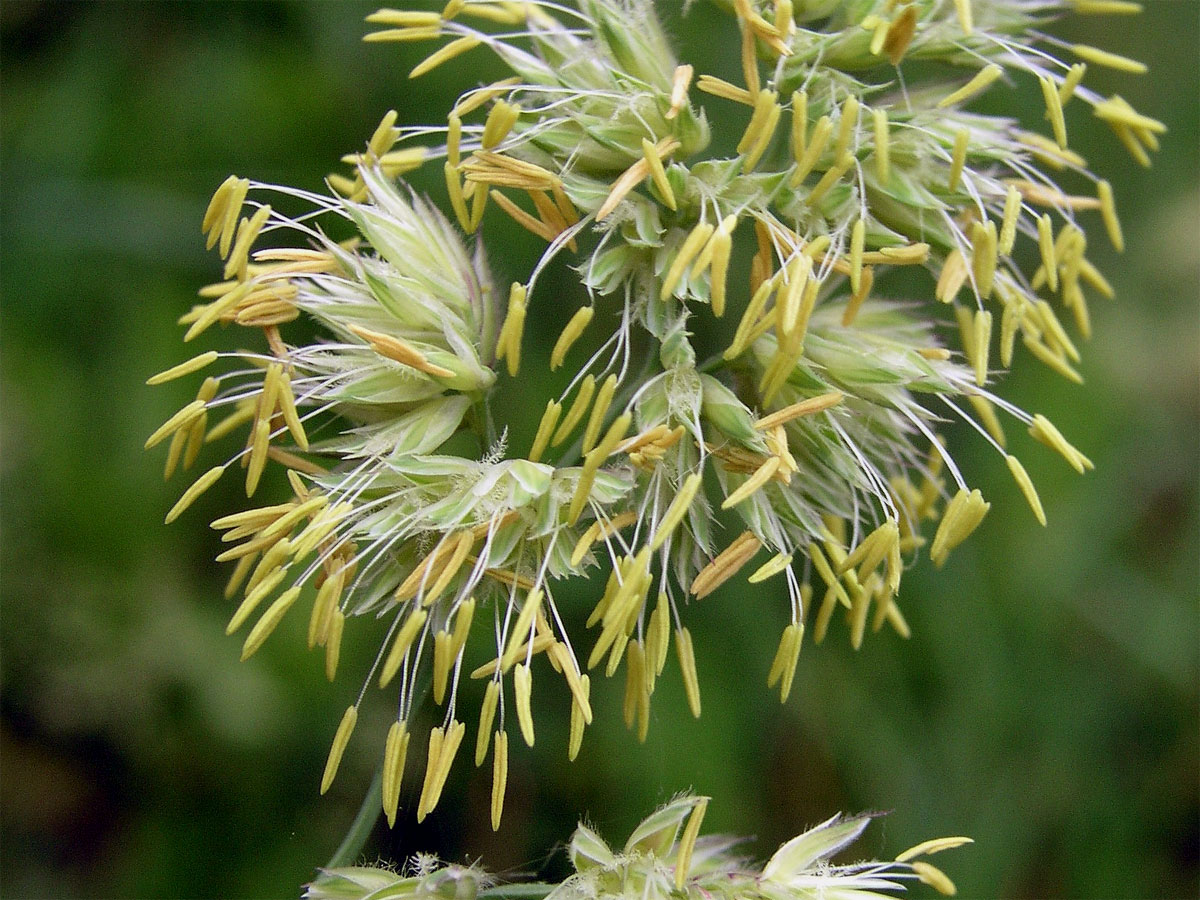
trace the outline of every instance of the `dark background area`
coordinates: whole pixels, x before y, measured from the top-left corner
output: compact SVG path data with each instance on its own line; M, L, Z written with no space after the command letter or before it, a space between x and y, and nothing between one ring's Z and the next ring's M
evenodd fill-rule
M210 519L239 505L236 485L214 489L175 525L160 525L184 482L162 483L162 453L143 453L143 439L196 389L189 380L150 390L145 377L186 357L175 320L218 270L198 227L211 190L229 173L317 190L341 154L359 148L389 106L407 123L438 122L461 89L495 72L479 53L414 84L405 77L421 48L361 45L366 3L17 3L0 6L0 195L2 574L0 578L0 892L7 897L293 897L346 831L381 753L391 698L371 695L335 786L324 799L316 794L329 740L381 637L377 623L350 623L339 682L328 685L295 617L249 663L237 664L240 641L222 636L228 612ZM1057 33L1149 61L1148 77L1089 71L1088 83L1171 125L1153 170L1141 170L1078 102L1067 109L1073 144L1115 185L1129 248L1116 258L1096 228L1089 253L1118 289L1118 300L1094 302L1095 337L1086 348L1081 389L1026 363L1001 388L1007 399L1050 416L1097 464L1085 479L1012 430L1046 507L1051 528L1038 529L998 457L964 429L950 431L951 450L994 506L981 529L939 573L926 563L906 575L901 601L915 633L909 642L881 632L854 653L839 626L819 648L806 641L791 701L782 707L764 684L787 605L778 585L752 591L741 581L689 609L705 703L702 719L691 720L673 667L657 691L646 745L620 727L621 678L594 687L597 718L574 765L565 760L567 693L547 687L537 701L537 748L514 747L505 822L498 836L486 824L490 773L458 764L440 808L419 828L405 816L391 836L379 831L367 851L395 859L422 849L508 872L563 872L562 842L582 815L617 843L652 806L689 787L714 797L705 829L755 835L748 851L765 858L779 842L839 810L894 809L857 847L861 854L890 856L931 835L970 834L978 843L939 859L967 897L1197 897L1198 887L1198 440L1200 436L1200 244L1198 6L1190 0L1152 0L1139 20L1071 20ZM671 27L699 71L729 72L706 35L726 26L702 3ZM493 218L484 229L501 281L526 269L536 247ZM574 305L529 317L527 372L543 371L548 348ZM530 433L547 395L506 387L497 403L517 434ZM1041 115L1036 84L995 102ZM597 584L562 593L563 606L588 607ZM416 180L442 198L436 180Z

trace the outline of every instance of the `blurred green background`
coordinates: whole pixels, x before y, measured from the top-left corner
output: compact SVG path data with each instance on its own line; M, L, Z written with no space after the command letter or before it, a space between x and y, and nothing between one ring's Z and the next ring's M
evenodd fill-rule
M0 891L6 897L290 897L337 846L376 767L391 700L372 695L331 794L316 796L329 739L379 640L372 623L349 629L339 683L328 685L293 621L247 664L237 664L240 642L226 637L216 537L204 523L238 504L236 485L214 490L169 529L160 523L182 486L161 482L162 453L143 453L144 436L189 398L193 383L146 389L145 377L184 358L175 319L219 272L198 231L207 196L229 172L317 190L340 154L359 148L389 106L408 123L437 121L461 89L491 74L481 53L413 85L405 78L419 48L361 45L365 3L26 3L4 0L0 12L3 89L0 101L2 348L2 692L0 696ZM566 695L540 698L538 747L514 749L504 827L497 837L486 824L490 774L458 766L439 810L418 828L408 814L391 835L377 831L367 852L394 859L420 849L480 860L493 871L563 873L561 844L580 815L620 842L636 820L681 788L714 795L705 828L753 835L756 856L837 810L894 809L857 849L887 856L934 834L972 834L978 843L940 859L967 897L1195 897L1198 893L1198 458L1200 454L1200 244L1198 8L1191 0L1151 0L1140 20L1072 20L1059 33L1150 61L1149 77L1089 73L1089 84L1171 125L1153 170L1137 168L1108 132L1072 106L1072 141L1116 187L1129 247L1120 259L1097 237L1092 256L1118 287L1119 300L1094 304L1096 335L1085 353L1083 389L1023 365L1003 388L1008 399L1049 415L1098 466L1084 479L1019 434L1014 437L1045 502L1052 527L1039 530L995 455L966 430L951 432L952 450L994 506L984 525L939 574L925 562L906 577L901 599L915 634L909 642L882 632L853 653L839 627L820 648L807 642L791 701L782 708L762 684L786 613L782 595L733 585L690 610L704 697L703 718L688 717L676 673L656 695L649 741L641 746L620 725L620 679L598 685L598 717L575 764L565 762ZM732 63L699 38L724 26L700 3L682 20L671 3L672 29L701 71L728 72ZM495 222L487 238L501 278L520 274L535 248ZM567 297L532 336L534 371L575 302ZM520 435L546 399L500 400ZM1014 108L1041 110L1028 84Z

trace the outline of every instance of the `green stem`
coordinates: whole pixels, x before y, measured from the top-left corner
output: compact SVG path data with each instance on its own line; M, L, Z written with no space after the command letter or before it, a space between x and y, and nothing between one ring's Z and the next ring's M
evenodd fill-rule
M325 868L333 868L353 864L360 854L367 841L382 810L382 771L383 765L381 761L357 813L341 843ZM422 676L414 687L413 701L409 709L418 707L424 703L431 689L432 683L432 671Z
M359 810L348 831L326 867L332 868L350 865L358 858L372 831L381 811L382 787L382 763L377 769Z

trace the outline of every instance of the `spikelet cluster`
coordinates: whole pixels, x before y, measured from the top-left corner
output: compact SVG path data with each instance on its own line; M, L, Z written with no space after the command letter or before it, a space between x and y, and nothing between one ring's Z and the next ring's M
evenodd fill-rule
M147 441L169 443L167 473L193 465L204 445L239 431L243 449L186 488L169 521L238 463L252 496L268 464L287 469L291 498L217 519L232 570L230 633L247 625L243 656L251 655L300 599L309 609L308 639L334 677L347 618L381 619L387 631L367 681L398 688L397 717L385 741L383 807L394 822L415 707L429 690L445 718L419 741L426 761L417 817L432 811L467 730L456 692L463 674L487 682L467 756L493 761L493 825L501 819L510 730L534 744L533 670L553 669L570 690L572 758L592 717L589 673L626 671L624 718L645 739L653 690L674 648L692 712L702 705L685 606L737 577L781 582L780 643L767 683L788 698L805 630L820 643L840 610L852 645L886 625L907 636L898 596L903 570L924 551L939 566L989 510L939 440L940 424L962 418L1005 458L1019 491L1044 525L1042 504L1001 423L1016 422L1081 473L1092 465L1045 417L1023 411L996 394L997 378L1012 365L1040 364L1079 382L1077 338L1090 334L1088 295L1112 292L1087 256L1089 223L1122 247L1112 189L1069 144L1068 123L1089 110L1143 163L1164 126L1086 85L1089 65L1143 73L1140 62L1050 38L1042 30L1065 13L1126 15L1137 5L1113 0L739 0L722 4L741 81L722 80L678 59L647 1L451 2L442 10L378 10L369 42L430 41L431 52L410 74L415 79L467 52L493 54L503 78L465 90L441 127L399 127L393 111L322 195L231 178L217 190L202 227L225 261L224 276L183 319L188 342L219 322L261 331L263 351L239 353ZM520 364L526 316L559 299L538 288L546 263L559 256L573 266L588 295L554 345L550 366L575 369L563 394L549 397L532 446L511 448L489 413L489 396L509 383L533 393L545 380ZM479 235L523 227L547 245L521 282L496 285ZM978 96L1038 83L1046 114L1039 129L971 110ZM597 590L585 633L568 634L554 596L564 579L592 576ZM415 196L403 179L421 166L438 167L446 192L432 201ZM338 728L321 788L328 788L356 722L361 692ZM219 358L210 350L151 379L155 383L200 372ZM697 347L695 324L727 320L728 344ZM290 322L303 316L323 329L317 343L288 342ZM898 269L916 273L906 298L890 296L887 277ZM310 210L285 217L264 202L274 191ZM730 157L708 151L713 130L739 138ZM471 630L492 632L492 651L480 655ZM288 247L253 250L280 232Z
M830 863L830 858L856 842L873 816L833 817L781 845L765 865L755 866L736 852L742 840L725 836L699 836L709 798L682 794L639 823L621 850L611 849L590 827L579 825L566 848L575 872L558 885L524 885L534 895L553 900L605 900L634 897L650 900L684 897L715 898L719 900L813 900L836 897L882 900L906 889L906 883L917 879L945 895L954 895L956 886L942 870L920 857L972 843L968 837L931 839L905 851L894 862L867 861L843 865ZM368 897L425 897L474 898L486 880L478 870L454 866L439 867L425 858L408 874L367 867L329 869L305 888L305 900L364 900Z

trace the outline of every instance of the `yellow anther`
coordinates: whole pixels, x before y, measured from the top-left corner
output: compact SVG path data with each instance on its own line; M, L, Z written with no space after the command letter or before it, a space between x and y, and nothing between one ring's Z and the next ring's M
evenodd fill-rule
M692 640L689 630L685 627L676 631L676 648L679 659L687 700L690 710L695 718L699 718L701 713L701 699Z
M1070 47L1071 52L1082 59L1095 64L1134 74L1145 74L1149 68L1142 62L1135 60L1091 46L1082 44L1075 44Z
M417 636L425 624L428 614L426 610L417 607L411 611L403 624L398 631L381 671L379 682L381 688L386 687L399 669L400 665Z
M481 145L484 150L490 150L500 144L507 136L519 118L521 111L520 106L511 104L503 100L498 100L489 112L481 138Z
M495 737L495 745L493 761L493 778L490 813L492 826L494 831L498 830L501 820L507 779L508 763L508 745L507 734L502 730L497 730Z
M394 827L398 808L399 795L410 736L405 721L401 720L393 723L388 732L385 744L381 791L382 807L390 827Z
M714 225L703 222L696 225L681 244L664 278L660 293L660 299L665 300L673 293L688 266L702 249L714 232Z
M875 143L875 156L876 172L880 181L885 185L890 181L890 154L888 114L886 108L874 108L872 112Z
M336 732L330 749L321 783L320 793L325 794L334 780L344 752L357 721L357 707L352 705L346 710Z
M581 452L587 455L593 448L598 438L618 383L616 374L610 374L601 385L597 392L595 401L591 409L588 421L583 435Z
M943 108L960 103L975 96L985 90L1003 74L1003 69L1000 65L992 63L982 69L964 85L939 101L936 107Z
M428 56L410 71L409 78L414 79L430 71L440 65L471 50L481 43L480 39L472 36L464 36L452 41Z
M1100 180L1097 185L1097 192L1100 204L1101 215L1112 245L1119 253L1124 251L1124 240L1120 222L1116 210L1112 188L1109 182L1105 180Z
M1039 80L1047 112L1056 141L1060 148L1066 148L1067 144L1066 126L1061 101L1057 87L1049 77L1040 75Z
M952 151L951 165L948 177L948 190L952 192L957 190L963 172L970 139L969 129L961 128L956 132Z
M643 157L652 181L658 190L666 206L672 210L676 210L676 201L673 190L666 176L662 161L658 154L656 145L643 137L641 144L643 152Z

